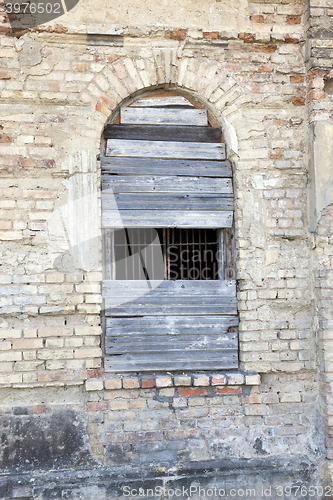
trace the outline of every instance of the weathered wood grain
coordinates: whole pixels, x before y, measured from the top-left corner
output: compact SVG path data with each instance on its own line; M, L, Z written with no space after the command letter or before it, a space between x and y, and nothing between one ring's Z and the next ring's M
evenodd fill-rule
M164 195L152 193L121 193L113 195L102 195L102 210L167 210L171 207L177 207L177 210L216 211L229 211L234 209L233 200L231 197L223 198L218 195L206 194L197 195L193 194L184 195L178 194L164 194Z
M193 104L188 101L185 97L181 96L165 96L161 97L149 97L135 100L134 102L129 105L132 107L156 107L177 106L184 106L194 107Z
M146 140L155 141L171 141L192 142L221 143L221 129L213 127L188 126L184 126L144 125L133 125L114 124L110 125L107 125L104 130L104 139Z
M217 211L215 212L195 211L151 210L120 210L103 210L102 217L102 228L122 228L145 227L164 228L171 227L194 228L231 228L233 220L233 211Z
M123 124L141 124L182 125L204 126L208 124L207 111L202 109L190 108L151 108L147 107L143 108L129 107L122 107L120 110L120 122Z
M227 316L221 315L199 316L195 317L191 316L162 316L157 317L148 315L143 317L106 317L106 327L108 331L108 335L118 335L117 331L121 332L125 335L162 335L166 334L177 335L181 333L191 334L198 332L205 332L205 334L214 334L225 333L231 328L237 327L239 323L238 316Z
M151 288L151 295L160 296L167 294L172 294L177 296L182 295L200 295L203 293L214 295L218 294L219 295L236 296L236 280L178 280L174 281L166 280L159 281L155 280L151 280L149 283ZM127 296L130 296L132 292L138 290L143 292L150 289L146 280L103 280L103 293L112 294L117 295L123 293Z
M176 358L175 353L171 353L167 356L166 354L162 354L162 359L158 359L156 354L153 356L149 353L149 360L141 359L141 356L126 354L122 356L105 356L105 372L140 372L163 371L180 371L213 370L238 369L238 354L236 350L225 355L224 350L219 351L208 351L204 353L200 351L195 354L185 356L181 352Z
M232 178L232 172L230 161L188 160L184 159L180 160L174 159L142 158L110 157L100 157L102 174L107 175L115 174L122 175L137 175L182 176L211 177Z
M115 139L107 139L106 156L125 157L158 158L180 158L191 159L214 160L225 160L225 144L221 143L182 142L160 141L143 141Z
M212 194L225 194L232 195L233 191L231 179L225 178L208 178L193 177L189 178L185 177L169 176L154 176L142 175L130 176L112 175L102 174L102 193L104 194L108 192L113 193L164 193L199 194L203 193Z

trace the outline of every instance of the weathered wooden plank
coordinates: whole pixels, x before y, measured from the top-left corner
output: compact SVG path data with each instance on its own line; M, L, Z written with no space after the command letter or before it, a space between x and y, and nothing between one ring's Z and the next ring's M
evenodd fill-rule
M180 351L186 354L193 351L195 348L200 349L203 353L206 351L211 351L217 349L223 349L225 355L230 351L234 352L237 348L237 340L234 342L210 342L205 345L200 345L204 342L201 340L194 342L180 342L174 341L174 345L162 342L159 344L144 343L132 345L116 345L106 346L105 351L106 355L121 355L125 353L150 353L153 355L159 352L163 352L167 355L171 353L176 353Z
M177 210L229 211L234 209L233 197L228 197L224 198L216 194L203 194L199 195L195 194L174 194L136 193L121 193L113 195L102 195L102 210L167 210L171 207L177 207Z
M204 126L208 124L207 114L207 110L192 108L193 109L181 108L149 108L121 107L120 112L120 122L123 124L140 124L185 125Z
M194 228L209 228L213 229L220 228L232 228L233 211L223 211L211 213L212 212L198 211L194 212L188 211L142 210L143 211L131 210L111 211L104 210L102 216L102 228L122 228L145 227L164 228L171 227Z
M129 372L162 371L182 371L207 370L211 371L214 370L236 369L238 366L238 355L237 350L225 357L224 351L215 351L216 358L210 358L210 352L202 353L197 357L191 357L185 356L181 359L175 359L174 352L167 357L165 355L163 359L154 360L156 359L150 355L150 360L134 359L127 359L130 355L118 356L106 356L104 366L106 372Z
M233 194L233 189L231 179L225 178L210 178L166 176L153 176L143 175L129 176L113 175L102 174L102 192L119 193L170 193L168 194L177 193L196 194L201 193L214 194Z
M149 97L136 100L129 105L132 107L155 107L176 106L184 106L194 107L193 104L188 101L185 97L181 96L164 96L162 97Z
M200 349L204 350L235 350L238 346L238 338L235 332L232 338L221 335L205 335L169 336L149 337L145 336L137 337L107 337L105 340L105 346L106 354L122 354L126 352L136 353L143 352L164 352L179 351L183 352Z
M105 305L105 316L125 316L164 315L172 315L176 316L185 315L214 315L218 314L229 315L237 315L237 308L236 299L230 299L227 301L221 300L218 304L210 305L204 305L200 303L197 305L188 305L185 300L183 304L175 304L165 305L161 302L159 305L145 304L135 304L134 301L120 306L108 307L108 304Z
M238 316L225 316L221 315L209 316L161 316L157 317L148 315L143 317L106 317L107 336L122 335L120 336L145 335L149 336L152 335L191 335L194 333L209 335L214 335L228 332L230 328L234 329L238 326L239 322Z
M219 143L184 142L158 141L144 141L113 139L107 139L106 156L123 157L161 158L180 158L191 159L214 160L225 160L225 143Z
M143 173L148 176L150 175L169 176L212 177L232 177L232 171L230 161L187 160L148 158L104 157L100 157L102 174L108 175L115 174L126 175L130 174L139 175Z
M143 280L103 280L103 294L113 294L118 296L123 293L127 296L131 296L131 293L138 290L144 292L151 288L150 294L156 296L166 296L171 294L174 296L179 296L209 294L214 296L221 295L236 297L236 284L235 280L178 280L175 281L167 280L160 281L156 280L152 280L148 282Z
M132 308L137 307L145 307L146 305L157 306L162 305L166 307L191 306L195 307L218 306L223 303L230 305L235 303L235 298L231 297L227 295L221 296L217 294L216 296L212 295L203 296L197 295L195 296L178 294L162 296L159 295L155 296L152 292L138 297L128 298L127 305ZM105 307L107 308L119 305L119 297L105 296Z
M181 125L182 126L144 125L133 125L113 124L111 125L107 125L104 130L104 139L111 139L138 140L163 141L199 142L206 142L221 143L221 129L214 127L187 126Z
M112 346L126 346L130 349L143 348L148 345L157 346L164 344L173 350L175 345L188 344L199 342L204 346L215 342L216 343L225 342L227 346L230 344L229 348L233 348L237 347L238 337L238 332L232 332L216 334L194 334L192 331L192 334L185 335L179 334L180 335L165 334L157 337L144 335L121 336L120 334L106 337L105 340L105 345L109 347Z

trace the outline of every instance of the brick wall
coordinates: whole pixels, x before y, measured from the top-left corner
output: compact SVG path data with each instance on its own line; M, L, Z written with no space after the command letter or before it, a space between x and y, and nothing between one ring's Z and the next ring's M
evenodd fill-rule
M18 38L11 36L4 16L0 25L1 159L0 239L1 247L0 393L3 397L2 419L11 415L23 422L51 422L56 412L73 412L66 419L81 422L80 438L94 465L111 466L167 463L171 467L186 463L232 459L264 460L275 459L310 462L318 485L321 465L326 457L325 480L331 480L330 353L330 278L331 208L322 216L317 234L312 236L307 225L311 123L331 119L329 26L331 13L328 5L308 5L302 2L250 2L248 24L241 29L214 31L183 27L124 27L121 36L101 34L96 26L78 35L75 25L40 27ZM231 373L124 375L109 379L103 372L101 325L100 321L102 268L100 243L99 166L96 159L104 126L127 98L158 89L173 89L207 107L215 121L222 126L234 172L238 299L240 322L240 371ZM42 468L44 463L36 461L35 470ZM4 499L12 496L8 485ZM20 461L20 451L13 454Z

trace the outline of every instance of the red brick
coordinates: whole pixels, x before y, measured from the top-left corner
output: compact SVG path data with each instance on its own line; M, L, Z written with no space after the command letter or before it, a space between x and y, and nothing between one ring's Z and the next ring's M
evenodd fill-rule
M245 43L249 43L254 42L255 38L255 36L254 34L241 32L240 34L239 32L239 38L240 40L244 40Z
M204 387L198 387L194 388L192 387L190 388L178 388L178 392L179 396L183 396L185 397L192 396L196 396L200 395L205 396L207 395L207 389Z
M12 137L6 134L0 134L0 143L11 143L13 141Z
M290 100L293 105L296 106L304 106L305 104L305 99L302 97L292 97Z
M259 73L266 73L274 71L274 66L272 65L263 65L259 67L258 70Z
M262 15L254 15L250 17L250 20L255 23L264 23L264 16Z
M225 375L213 375L212 378L211 384L212 386L219 385L223 385L227 383L227 380Z
M301 24L301 16L289 15L288 16L286 21L288 25L294 25Z
M186 30L184 29L175 29L171 31L170 36L171 39L182 40L184 40L186 37Z
M214 31L212 32L203 32L203 37L206 39L213 40L217 40L219 37L219 32Z
M294 76L290 76L290 82L293 83L303 83L304 81L304 76L300 75L296 75Z
M57 26L54 28L54 32L57 33L61 34L63 33L67 33L68 31L68 29L62 26Z
M287 43L298 44L300 41L298 37L293 36L289 34L286 34L285 41Z
M307 99L308 101L315 100L319 100L327 98L327 93L326 93L322 90L313 90L308 94Z
M97 103L96 105L96 109L97 111L103 113L105 116L109 116L110 115L110 111L106 106L101 103Z
M1 70L0 73L0 79L5 79L3 80L11 79L13 77L13 73L6 71Z
M257 44L259 45L253 45L252 47L252 51L258 53L273 53L276 51L277 47L276 45L261 45Z
M95 61L98 62L106 62L110 63L115 62L118 58L119 60L119 56L113 55L102 54L99 54L95 55Z
M104 374L104 368L100 367L101 368L92 369L88 370L89 379L90 378L99 378L103 376Z
M215 390L216 394L223 394L227 395L236 394L241 394L242 390L242 388L240 387L232 387L228 386L230 387L216 387Z
M87 411L101 411L108 410L109 408L109 403L104 401L100 402L93 402L87 403Z
M270 159L281 159L282 157L282 152L280 151L274 151L270 153Z
M153 378L146 378L141 380L141 387L144 388L150 388L154 387L154 382Z

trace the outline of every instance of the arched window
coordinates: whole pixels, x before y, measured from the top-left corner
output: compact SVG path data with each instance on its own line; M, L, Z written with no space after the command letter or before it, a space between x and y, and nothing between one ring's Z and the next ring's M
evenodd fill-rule
M238 368L238 323L232 247L233 199L232 172L230 162L225 159L226 151L220 129L209 125L207 111L196 107L182 96L154 96L138 99L120 109L120 120L105 127L105 155L101 158L102 178L102 223L104 235L104 272L103 291L105 318L105 370L112 372L132 371L207 370Z

